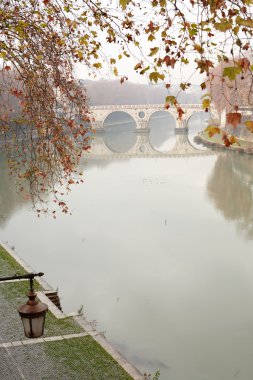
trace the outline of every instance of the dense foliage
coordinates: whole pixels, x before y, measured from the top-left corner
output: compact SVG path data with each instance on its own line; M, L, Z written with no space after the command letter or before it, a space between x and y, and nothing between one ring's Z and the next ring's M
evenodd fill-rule
M83 149L89 149L86 122L89 116L85 93L74 77L73 71L76 63L82 63L91 73L109 66L122 84L127 78L127 73L119 69L119 63L129 58L135 71L148 79L152 83L164 82L168 91L165 103L167 109L174 105L177 109L179 119L184 115L176 96L170 94L171 78L175 70L185 71L186 67L194 63L195 69L203 78L201 85L202 90L210 89L203 98L203 108L207 110L212 102L212 91L218 79L223 88L232 84L234 92L238 91L237 82L247 78L248 98L250 104L252 87L252 67L249 57L253 29L252 8L253 0L147 0L143 1L127 0L111 1L75 0L2 0L0 6L0 25L1 29L0 56L2 62L0 92L1 105L0 114L0 129L9 159L12 172L17 174L18 181L28 180L30 192L34 205L41 203L45 211L43 194L49 189L55 193L57 203L67 212L67 205L58 196L57 183L64 183L68 186L80 180L76 168ZM182 76L180 87L181 91L187 90L191 85L191 75L187 80ZM232 124L236 125L240 117L230 116ZM238 104L231 103L235 114L238 114ZM219 74L214 69L218 64ZM225 89L221 95L227 95Z

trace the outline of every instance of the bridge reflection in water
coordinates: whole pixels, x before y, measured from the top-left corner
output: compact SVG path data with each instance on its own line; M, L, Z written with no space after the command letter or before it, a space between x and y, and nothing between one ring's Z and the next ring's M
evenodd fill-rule
M91 150L83 155L84 158L95 159L121 159L134 157L138 158L147 157L159 158L166 157L181 157L204 156L215 154L213 152L202 147L196 147L190 142L188 133L175 134L171 142L173 141L172 147L167 151L160 151L151 144L150 139L150 133L126 133L122 132L122 135L126 142L126 146L128 146L128 150L124 151L119 151L116 146L119 133L97 133L91 143ZM127 144L127 139L131 139L133 144L129 149L129 144Z

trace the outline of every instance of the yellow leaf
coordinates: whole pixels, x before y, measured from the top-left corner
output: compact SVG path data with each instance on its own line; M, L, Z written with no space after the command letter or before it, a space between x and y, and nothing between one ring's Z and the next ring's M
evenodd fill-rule
M230 29L232 28L232 22L227 21L226 19L222 19L220 23L215 23L214 25L215 29L221 31L221 32L225 32Z
M211 137L216 134L220 134L220 129L219 127L210 125L211 126L208 126L205 130L205 131L209 136L210 137Z
M103 67L102 66L102 65L99 61L98 63L94 63L93 66L94 67L98 69Z
M159 49L159 47L155 47L150 49L150 53L149 56L152 56L158 53Z
M166 79L165 78L164 74L161 74L155 71L155 72L150 73L149 76L150 81L152 82L152 81L156 83L158 82L158 79L162 80Z
M126 9L126 7L128 4L129 2L130 4L130 0L120 0L120 4L123 9Z
M211 106L210 105L211 102L209 98L206 98L202 100L202 107L203 109L207 109Z
M235 143L240 146L240 144L237 138L233 135L232 134L229 138L229 140L231 144L235 144Z
M249 120L247 121L244 122L244 123L249 131L252 133L253 133L253 121Z
M78 49L77 53L79 60L83 60L83 52L79 50Z
M4 51L0 53L0 58L5 59L7 54L6 55L6 51L5 53Z

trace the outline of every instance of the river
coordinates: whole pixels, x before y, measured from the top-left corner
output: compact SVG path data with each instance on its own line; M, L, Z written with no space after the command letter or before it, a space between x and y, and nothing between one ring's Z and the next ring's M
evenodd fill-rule
M23 200L15 193L7 172L5 162L1 160L0 207L0 239L14 247L15 251L37 271L44 271L46 280L54 287L58 287L64 312L75 312L82 306L86 317L97 322L97 329L105 332L108 339L135 365L142 371L149 372L161 371L161 380L251 380L253 375L253 204L252 200L253 168L253 157L218 151L207 154L206 148L195 145L193 137L204 127L204 118L194 118L190 125L187 141L202 151L202 155L193 156L186 154L165 157L157 152L166 152L173 148L177 140L172 121L161 117L152 119L150 135L145 137L157 154L152 156L148 154L144 143L139 155L128 156L127 151L131 150L139 137L133 130L133 125L123 120L121 125L114 124L109 119L106 134L97 136L93 143L94 147L103 139L108 154L98 150L96 157L91 153L82 160L81 166L84 171L84 184L75 186L67 199L72 215L58 215L56 221L48 216L37 217L32 210L28 200Z

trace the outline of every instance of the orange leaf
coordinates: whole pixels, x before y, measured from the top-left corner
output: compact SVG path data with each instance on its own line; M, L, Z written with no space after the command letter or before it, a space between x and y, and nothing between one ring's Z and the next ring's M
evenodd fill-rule
M216 134L220 134L220 128L219 128L216 126L208 126L205 130L205 132L209 135L207 136L211 137Z
M182 120L182 117L184 113L185 113L181 107L177 107L177 111L179 120Z
M246 122L244 123L249 131L252 133L253 133L253 121L249 120L248 121L244 121Z
M226 116L226 120L227 124L231 124L235 129L240 123L241 121L241 115L242 117L241 113L234 112L236 113L228 113Z
M228 147L232 144L231 143L229 139L228 138L227 134L224 132L222 138L223 141L225 146Z

